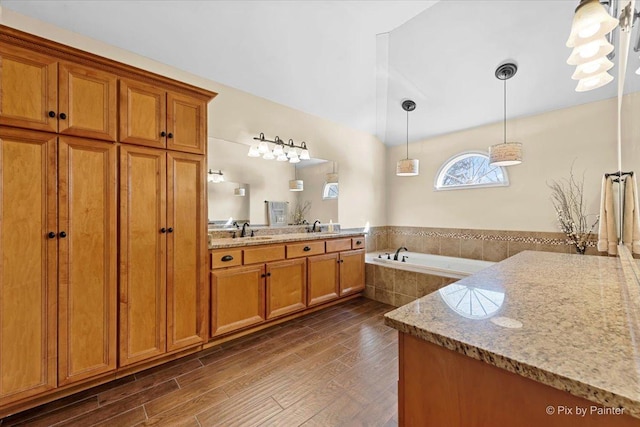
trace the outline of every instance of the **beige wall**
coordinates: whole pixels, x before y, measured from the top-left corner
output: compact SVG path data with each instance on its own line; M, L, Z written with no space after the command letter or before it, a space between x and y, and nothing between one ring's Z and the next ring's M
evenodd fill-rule
M397 177L394 172L396 161L405 156L405 146L388 148L385 174L388 178L387 199L387 217L389 225L507 230L558 231L555 213L550 200L549 180L559 180L568 176L571 165L575 160L574 171L579 177L584 172L584 193L587 204L587 213L598 215L599 209L601 180L603 173L617 171L616 98L508 121L508 139L523 142L524 160L522 164L507 168L511 186L462 190L434 191L434 180L439 167L454 154L470 150L488 151L488 146L503 141L502 122L458 132L415 143L409 146L409 156L420 160L420 175L416 177ZM640 111L640 96L625 97L625 104L629 110ZM636 159L640 158L636 144L633 150ZM640 136L636 123L635 135Z
M385 146L373 136L335 123L255 96L194 75L126 51L16 13L2 8L0 19L2 24L166 76L218 92L218 96L209 106L209 136L229 141L242 142L262 132L270 139L277 135L286 140L290 138L297 142L306 141L313 157L332 159L341 165L341 184L339 220L343 227L362 227L368 221L373 225L386 225L384 202L385 176L379 172L384 168L385 156ZM209 164L215 163L219 154L210 149Z

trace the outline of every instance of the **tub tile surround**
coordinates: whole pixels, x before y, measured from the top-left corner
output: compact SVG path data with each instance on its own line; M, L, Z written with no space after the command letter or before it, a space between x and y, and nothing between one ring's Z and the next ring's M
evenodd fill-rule
M526 250L571 254L575 253L575 249L562 232L540 232L464 229L417 227L393 226L371 227L366 239L366 252L392 252L403 245L411 251L437 255L451 256L495 262L499 262ZM456 281L455 279L428 274L410 272L377 265L367 264L365 271L366 297L398 307L437 290ZM587 255L603 255L596 250L597 235L593 235L586 252Z

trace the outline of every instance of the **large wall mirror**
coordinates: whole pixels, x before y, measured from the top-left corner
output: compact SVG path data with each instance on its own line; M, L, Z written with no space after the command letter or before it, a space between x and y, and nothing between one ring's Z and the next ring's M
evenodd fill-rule
M287 225L306 223L312 224L316 220L326 223L338 221L339 177L337 161L313 158L296 164L246 156L250 145L210 137L208 151L210 169L215 172L220 171L224 177L224 182L208 182L208 215L210 228L230 228L236 221L241 227L244 222L248 222L253 226L269 226L268 202L282 202L286 204L288 213L286 221ZM290 181L298 179L303 182L303 191L290 191Z

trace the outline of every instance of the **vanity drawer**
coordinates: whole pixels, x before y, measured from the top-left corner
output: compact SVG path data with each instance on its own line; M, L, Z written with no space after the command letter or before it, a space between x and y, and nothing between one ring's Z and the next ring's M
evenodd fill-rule
M224 250L220 250L212 251L210 254L211 262L210 260L211 269L215 269L219 268L237 266L242 265L242 249L232 249Z
M349 239L342 239L326 240L326 253L343 251L352 249L352 239L348 238Z
M287 258L294 258L313 255L321 254L325 253L325 241L314 241L312 242L307 242L294 244L290 244L286 245L287 249L286 250Z
M285 257L285 245L275 245L273 246L264 246L248 247L244 249L244 263L245 265L257 263L263 263L272 261L283 260Z
M357 249L364 248L365 246L365 240L364 236L360 236L351 239L352 243L352 249Z

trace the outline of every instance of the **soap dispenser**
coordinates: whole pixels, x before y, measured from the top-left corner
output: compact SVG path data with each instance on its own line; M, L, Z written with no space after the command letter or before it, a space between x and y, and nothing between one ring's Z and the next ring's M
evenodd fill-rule
M328 227L328 232L330 232L330 233L334 232L334 227L331 219L330 219Z

